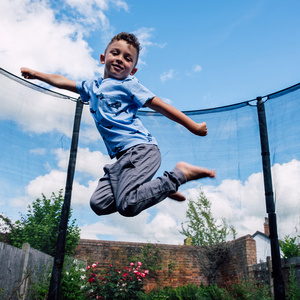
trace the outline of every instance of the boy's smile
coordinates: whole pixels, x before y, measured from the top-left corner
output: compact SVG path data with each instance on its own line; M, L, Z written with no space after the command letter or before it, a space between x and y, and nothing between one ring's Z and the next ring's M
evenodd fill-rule
M101 54L100 58L100 62L104 65L104 78L114 78L119 80L123 80L129 75L134 75L137 70L135 66L137 61L137 52L134 47L123 40L118 40L109 45L106 50L105 54Z

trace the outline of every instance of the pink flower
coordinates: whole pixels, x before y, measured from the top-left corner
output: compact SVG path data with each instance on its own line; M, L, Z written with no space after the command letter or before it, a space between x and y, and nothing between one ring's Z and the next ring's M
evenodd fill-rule
M132 261L130 264L131 267L135 265L134 264Z
M87 280L91 283L95 282L95 278L93 277L91 278L90 278Z
M143 278L147 276L146 275L145 273L141 273L141 277Z
M87 266L87 270L91 269L90 268L90 266Z
M143 264L141 262L137 262L137 265L140 266Z
M145 270L144 272L146 275L149 274L149 270Z
M93 269L94 268L97 266L97 265L98 264L94 263L91 265Z

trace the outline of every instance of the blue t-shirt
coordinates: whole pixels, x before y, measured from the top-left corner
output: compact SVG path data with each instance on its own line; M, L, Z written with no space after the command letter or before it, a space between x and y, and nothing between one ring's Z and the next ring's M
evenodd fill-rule
M76 82L76 87L81 97L82 101L89 102L90 107L90 111L95 121L97 128L105 143L108 153L112 159L116 154L138 144L157 144L156 140L151 135L143 125L141 121L136 115L138 110L149 100L156 96L142 85L139 82L134 76L129 76L123 80L119 80L112 78L103 79L99 78L89 81Z

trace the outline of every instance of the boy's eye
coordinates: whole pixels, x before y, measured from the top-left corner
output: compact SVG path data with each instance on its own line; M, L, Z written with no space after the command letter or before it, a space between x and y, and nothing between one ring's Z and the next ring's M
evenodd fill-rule
M112 50L111 52L112 56L113 54L114 56L119 54L119 51L115 50Z
M133 58L129 57L124 58L129 62L133 61L132 60L132 59Z

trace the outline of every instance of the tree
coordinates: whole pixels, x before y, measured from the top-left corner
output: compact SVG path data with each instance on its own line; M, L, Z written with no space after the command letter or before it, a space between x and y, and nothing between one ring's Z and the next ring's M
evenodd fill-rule
M236 232L233 226L228 227L226 220L222 218L222 224L217 225L216 221L213 217L211 211L211 202L208 200L203 191L199 190L199 195L196 201L193 200L189 200L188 207L186 214L188 220L187 222L187 226L185 229L183 223L181 224L182 228L181 233L187 237L191 239L191 245L211 245L225 242L230 233L232 233L235 239Z
M54 256L55 254L57 238L58 236L60 219L62 206L64 201L61 190L57 196L53 193L48 200L45 195L42 195L42 199L36 199L31 206L29 204L27 214L17 221L10 228L9 238L13 246L21 248L23 243L27 242L34 248L50 255ZM80 236L80 229L75 223L75 219L71 221L72 210L70 210L69 221L69 225L67 230L66 245L66 255L72 255L74 252Z
M300 256L300 250L299 246L296 242L297 237L291 237L288 235L286 236L285 236L284 240L279 240L280 247L283 254L283 258L287 258L298 257ZM300 235L298 235L298 238L300 238Z
M0 242L6 243L7 244L11 244L11 237L10 232L11 232L13 228L13 224L11 220L7 217L2 214L0 214Z
M197 257L200 267L208 280L209 284L214 284L216 281L219 269L228 259L230 248L226 240L229 234L232 233L235 239L236 232L233 226L228 227L226 220L222 218L222 224L218 225L212 215L211 210L211 202L208 200L203 191L199 190L199 195L196 201L190 199L188 206L186 214L188 220L186 229L183 223L181 224L182 228L181 233L191 240L191 245L198 246L202 246L201 248L195 247L193 251L194 255Z

